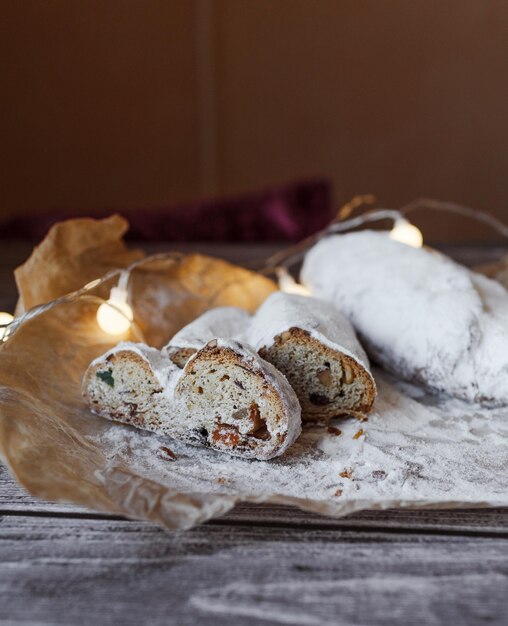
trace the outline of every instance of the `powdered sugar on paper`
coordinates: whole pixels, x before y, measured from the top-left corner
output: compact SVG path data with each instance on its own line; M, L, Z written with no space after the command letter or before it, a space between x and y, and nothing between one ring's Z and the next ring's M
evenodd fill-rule
M205 493L241 500L292 502L304 508L333 515L342 515L358 509L403 506L440 506L508 505L508 430L507 409L487 409L444 396L433 396L410 384L397 382L385 373L374 371L380 392L373 411L365 423L352 418L338 420L332 425L341 432L338 436L325 427L308 427L299 439L282 457L266 462L240 460L210 450L196 448L125 426L112 424L90 439L107 454L108 467L102 471L104 477L119 464L127 465L133 473L176 491L190 494ZM160 447L169 447L178 459L171 461Z

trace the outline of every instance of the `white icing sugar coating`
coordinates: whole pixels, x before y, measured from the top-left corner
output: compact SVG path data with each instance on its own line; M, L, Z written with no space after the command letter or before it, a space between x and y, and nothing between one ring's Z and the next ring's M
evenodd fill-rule
M242 336L250 320L250 315L246 310L236 307L220 307L209 310L175 334L166 347L189 348L198 350L210 340L216 338L238 338Z
M439 253L425 248L414 248L390 239L385 232L362 231L324 238L307 253L301 273L302 282L317 296L330 301L348 316L368 351L375 360L402 378L417 381L435 390L440 390L459 398L496 405L508 404L508 293L503 286L456 263Z
M144 359L150 366L161 386L166 392L169 395L176 384L177 380L182 371L170 360L165 352L148 346L142 343L128 342L121 342L90 363L90 367L100 363L109 356L124 351L129 351L133 352Z
M251 346L254 351L273 345L275 337L293 327L300 328L309 332L311 336L325 345L351 357L368 370L369 360L358 340L352 325L347 318L343 315L330 303L320 299L277 291L269 296L253 316L249 315L247 311L236 307L218 307L207 312L182 329L172 338L167 347L186 347L199 349L210 340L218 337L234 339Z
M245 332L245 339L257 350L272 345L276 336L293 327L300 328L309 332L312 337L329 347L350 356L367 370L369 366L368 357L359 342L351 323L333 305L320 299L278 291L270 295L253 316L248 327Z

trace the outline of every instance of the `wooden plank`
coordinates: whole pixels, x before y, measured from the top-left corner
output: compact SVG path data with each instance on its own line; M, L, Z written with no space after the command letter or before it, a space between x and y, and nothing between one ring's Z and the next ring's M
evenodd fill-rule
M87 509L72 504L58 503L53 503L40 500L32 496L18 484L10 474L5 466L0 461L0 511L4 512L19 512L28 511L33 513L38 512L55 512L53 513L86 511Z
M81 625L86 623L136 625L144 623L190 625L200 623L224 625L253 624L426 624L504 624L508 601L508 541L498 538L467 538L316 529L295 529L209 525L184 533L168 534L147 523L105 520L85 520L0 516L0 623Z
M389 533L394 529L426 532L486 534L508 534L508 509L442 510L414 510L366 511L338 519L325 517L285 505L240 503L235 509L219 520L211 521L219 524L254 525L270 527L277 526L304 528L322 528L337 529L351 527L358 529L371 529ZM13 515L34 514L53 516L90 516L108 518L85 508L70 504L46 502L33 497L20 487L8 473L5 467L0 464L0 513Z
M339 519L322 516L284 505L269 504L257 505L244 503L239 505L217 523L229 522L238 525L242 524L247 525L253 524L294 528L308 528L369 530L386 533L393 532L412 532L446 534L496 535L508 537L508 509L474 509L453 510L407 509L359 512Z

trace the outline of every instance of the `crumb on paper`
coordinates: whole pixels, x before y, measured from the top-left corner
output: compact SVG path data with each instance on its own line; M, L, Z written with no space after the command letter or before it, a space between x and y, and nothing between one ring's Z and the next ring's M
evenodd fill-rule
M365 432L363 428L360 428L355 434L354 436L353 434L353 439L357 440L358 439L363 435L365 434Z
M339 474L341 476L339 477L351 479L352 475L352 468L347 468Z
M166 446L161 446L158 450L158 457L162 459L163 460L171 461L175 461L177 460L177 456L175 454L171 449Z
M342 495L343 491L342 489L337 489L334 494L334 496L339 497Z
M329 426L328 429L328 433L333 435L336 436L340 436L342 433L342 431L338 428L331 426Z

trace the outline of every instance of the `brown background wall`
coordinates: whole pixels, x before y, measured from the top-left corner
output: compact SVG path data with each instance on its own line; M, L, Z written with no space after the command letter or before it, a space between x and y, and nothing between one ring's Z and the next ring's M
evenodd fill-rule
M374 192L386 205L397 206L421 195L453 200L492 211L508 222L508 3L503 0L73 0L3 1L0 29L1 77L1 139L0 210L2 214L29 213L56 208L114 208L159 205L206 195L232 193L305 175L327 175L333 179L338 203L356 194ZM428 214L417 218L430 239L476 238L491 233L465 220Z

